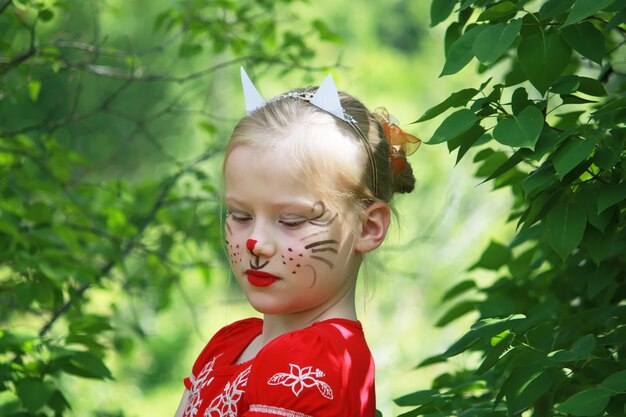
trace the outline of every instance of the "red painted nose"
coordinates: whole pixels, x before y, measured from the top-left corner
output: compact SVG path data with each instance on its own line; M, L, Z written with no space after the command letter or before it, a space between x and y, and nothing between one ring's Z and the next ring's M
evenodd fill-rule
M252 239L248 239L246 243L246 249L251 252L253 251L257 242L256 240Z

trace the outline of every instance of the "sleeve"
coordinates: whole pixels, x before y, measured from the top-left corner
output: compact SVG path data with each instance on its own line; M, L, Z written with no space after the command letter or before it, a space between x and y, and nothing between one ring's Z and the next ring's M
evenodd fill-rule
M334 346L330 340L314 332L301 331L293 334L288 334L273 342L260 352L251 369L246 394L249 410L243 416L248 417L275 417L279 416L298 417L314 416L319 417L331 416L335 417L343 415L342 410L346 410L343 393L347 380L349 366L343 353L341 344Z

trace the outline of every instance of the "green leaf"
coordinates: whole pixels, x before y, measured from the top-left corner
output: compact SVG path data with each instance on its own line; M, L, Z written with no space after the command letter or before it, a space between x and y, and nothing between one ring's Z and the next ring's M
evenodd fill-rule
M583 56L600 65L605 52L604 43L604 36L590 21L585 21L577 24L561 28L561 34L566 43L574 50Z
M489 181L507 172L511 169L518 165L518 164L524 160L523 155L525 150L521 149L517 151L501 165L492 172L482 183Z
M397 398L393 400L396 405L401 406L415 406L429 403L436 399L439 395L439 390L423 390L417 391L407 395Z
M515 333L509 333L505 338L501 340L494 346L491 349L479 367L474 373L476 375L482 375L494 366L500 359L505 351L510 347L512 342L515 337Z
M583 207L586 213L588 222L601 232L604 232L613 214L613 210L603 210L599 215L598 210L598 190L595 188L588 187L580 190L576 196L576 201L579 206Z
M587 77L579 77L580 81L580 86L577 90L585 94L597 97L607 96L608 95L606 90L601 82L595 79Z
M612 393L606 389L595 387L579 392L571 396L556 407L557 411L575 416L594 416L599 414L606 408Z
M566 362L577 361L587 359L595 347L596 346L595 337L591 334L587 334L576 341L569 350L560 350L552 352L547 357L556 362Z
M474 280L468 279L470 280L464 280L455 285L446 292L442 297L441 301L443 302L448 301L474 288L476 288L476 284Z
M445 326L455 320L470 312L475 310L478 301L474 300L467 300L458 303L453 306L443 314L443 315L435 324L436 327L441 327Z
M441 355L435 355L425 359L418 364L415 369L417 369L434 364L441 363L445 362L447 360Z
M604 380L600 385L601 387L612 391L615 393L621 393L626 392L626 370L620 371L612 374L608 377L604 379Z
M527 106L517 115L504 119L500 120L494 129L493 134L494 138L502 144L514 147L524 147L534 149L536 143L540 135L543 128L544 120L543 115L540 110L533 106Z
M573 75L565 75L560 77L554 82L550 88L550 92L551 91L558 94L569 94L573 93L577 91L580 85L580 77Z
M532 197L535 194L542 191L555 183L557 180L552 164L545 164L531 173L522 183L522 187L525 193L528 197Z
M523 38L518 47L518 57L520 65L522 69L533 86L543 95L555 80L559 77L569 62L571 54L571 49L557 32L544 35L535 35Z
M459 39L462 33L463 26L458 22L452 22L446 30L444 37L444 55L447 56L449 52L451 46L455 41Z
M432 119L450 108L463 106L479 92L473 88L469 88L458 91L452 94L442 102L426 111L422 116L413 123L417 123Z
M442 356L444 358L449 358L457 355L465 350L481 338L490 338L499 334L506 330L514 331L526 322L526 317L520 314L516 314L503 318L492 318L480 320L472 326L471 330L464 335L456 342L446 350Z
M576 136L570 138L554 153L553 160L554 166L558 176L562 180L565 175L586 159L594 149L597 143L593 138L583 138Z
M586 18L596 13L612 3L615 0L576 0L567 18L563 24L564 27L570 25Z
M102 359L89 352L78 351L74 351L64 360L63 370L69 373L87 378L104 379L111 379L112 377L111 373L102 360Z
M594 103L597 101L585 99L581 97L573 95L567 94L564 95L561 95L562 101L563 99L563 104L581 104Z
M431 139L426 144L436 144L448 141L458 136L471 128L477 120L476 116L470 109L461 109L448 116L435 131Z
M54 12L50 9L44 9L40 11L39 10L38 16L41 21L46 22L47 22L53 19L54 15Z
M523 109L532 104L532 100L528 100L528 94L525 88L519 86L513 93L511 97L511 108L514 114L519 114Z
M433 0L431 4L430 12L431 20L431 28L448 18L458 0Z
M483 21L494 20L504 18L512 15L517 12L517 6L510 1L504 1L489 7L485 10L478 16L477 21Z
M472 46L477 36L489 25L478 25L467 29L463 35L452 44L446 56L446 60L440 76L455 74L466 66L474 56Z
M541 6L539 13L539 18L542 20L550 19L558 16L566 12L570 9L574 2L574 0L550 0Z
M32 81L28 82L27 87L29 93L29 97L33 102L37 102L41 89L42 83L38 80L30 80Z
M509 247L492 240L487 248L483 253L477 263L473 265L470 269L482 268L490 270L496 270L496 271L510 261L511 257L511 252Z
M506 153L500 151L496 152L489 148L485 148L480 152L475 155L474 162L484 161L482 163L476 171L474 175L477 177L487 177L495 170L500 166L505 163L508 157Z
M532 406L537 399L550 389L554 380L554 372L550 369L543 369L530 366L521 366L514 370L510 377L506 382L505 391L507 407L510 415L516 415Z
M25 408L30 412L33 413L40 409L42 406L46 404L51 397L55 389L54 385L49 381L43 381L37 378L26 378L16 382L15 385L17 394Z
M191 44L185 43L180 46L178 53L179 57L184 58L189 58L195 56L199 54L203 51L203 46L200 44Z
M313 27L317 30L321 40L325 40L333 42L339 42L341 39L341 37L327 25L327 23L320 19L315 19L312 23Z
M610 207L618 204L626 200L626 182L616 184L605 187L599 192L598 201L598 209L597 213L600 214L605 210Z
M610 31L616 27L621 23L622 23L626 22L626 8L613 16L606 25L604 29L606 32ZM614 4L617 4L617 0L616 3ZM626 403L625 406L626 408Z
M586 215L583 209L576 205L560 201L549 212L545 220L546 231L548 242L553 249L564 259L579 245L583 237L586 224Z
M458 163L472 146L478 146L489 135L485 135L485 129L477 122L467 131L447 143L450 150L458 147L458 151L455 164L459 164Z
M488 66L492 65L499 57L507 51L516 38L522 26L522 19L516 19L506 23L499 23L488 27L478 35L472 45L473 53L479 61Z
M622 109L626 108L626 97L622 97L616 100L611 101L603 105L597 110L593 114L594 118L598 119L616 111L622 110Z

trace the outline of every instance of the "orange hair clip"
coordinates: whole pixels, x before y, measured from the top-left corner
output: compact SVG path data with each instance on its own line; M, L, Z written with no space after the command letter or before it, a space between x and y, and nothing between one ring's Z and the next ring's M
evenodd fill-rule
M393 175L398 175L407 165L406 157L418 150L422 140L402 130L397 124L397 120L389 113L385 107L380 107L375 110L373 114L380 123L384 131L385 137L389 146L389 156Z

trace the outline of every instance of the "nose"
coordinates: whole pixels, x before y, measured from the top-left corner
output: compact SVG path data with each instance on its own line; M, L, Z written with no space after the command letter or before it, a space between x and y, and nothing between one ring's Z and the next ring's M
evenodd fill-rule
M270 242L268 240L260 241L251 238L247 240L246 244L246 248L251 254L256 256L269 258L274 254L275 250L274 245Z
M246 248L251 255L268 258L274 255L276 248L271 236L271 233L265 227L261 227L261 225L257 225L252 232L246 242Z

